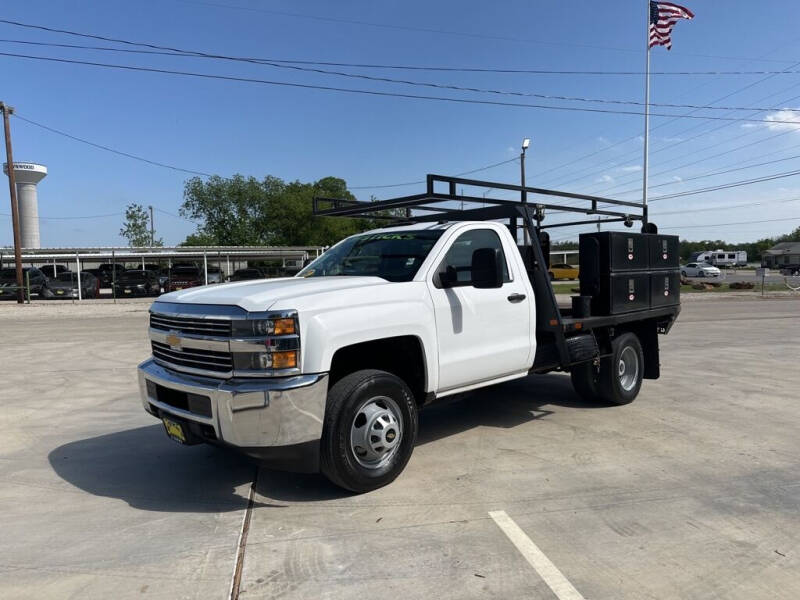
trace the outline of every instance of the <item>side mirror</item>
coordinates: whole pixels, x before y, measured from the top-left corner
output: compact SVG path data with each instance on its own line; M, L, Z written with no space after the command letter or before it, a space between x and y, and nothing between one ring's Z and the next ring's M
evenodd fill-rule
M498 288L502 287L503 283L503 273L502 256L500 250L495 248L480 248L473 251L471 264L472 280L472 286L479 289Z

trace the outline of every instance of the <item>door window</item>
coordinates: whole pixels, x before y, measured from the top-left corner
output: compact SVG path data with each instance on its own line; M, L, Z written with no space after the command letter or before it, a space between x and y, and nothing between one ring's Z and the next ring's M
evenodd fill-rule
M469 285L472 279L471 265L473 252L478 249L485 248L499 249L503 268L503 282L507 283L511 281L507 264L501 241L496 232L488 229L476 229L464 233L459 236L448 251L439 269L439 274L446 271L455 272L457 285Z

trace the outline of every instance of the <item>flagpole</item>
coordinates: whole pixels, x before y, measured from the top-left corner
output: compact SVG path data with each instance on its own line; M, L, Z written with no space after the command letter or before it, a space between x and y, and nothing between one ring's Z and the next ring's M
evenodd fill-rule
M643 186L642 195L643 225L647 224L648 174L649 148L649 123L650 101L650 35L651 7L650 0L647 0L646 21L646 57L645 80L645 99L644 116L643 165Z

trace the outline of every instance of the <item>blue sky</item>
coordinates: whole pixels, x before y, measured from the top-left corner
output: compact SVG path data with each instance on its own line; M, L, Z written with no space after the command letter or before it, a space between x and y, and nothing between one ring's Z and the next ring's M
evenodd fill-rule
M534 138L527 162L529 184L635 200L641 195L641 116L463 104L371 96L48 63L0 56L4 82L2 99L27 118L93 142L183 168L227 176L236 173L309 181L333 174L354 187L420 180L426 172L458 173L514 157L524 136ZM24 3L5 3L1 18L107 36L221 54L266 58L411 65L560 70L641 71L644 65L645 1L598 3L585 0L473 2L365 1L172 0L37 2L35 11ZM12 118L15 159L44 163L50 171L39 190L43 246L120 244L121 217L57 219L121 213L130 202L156 206L156 228L167 243L179 243L195 226L166 213L178 214L186 175L107 153ZM800 155L800 129L787 124L652 118L651 197L796 170L798 159L687 181L706 174ZM686 0L697 18L676 24L671 53L657 47L652 53L653 71L744 71L800 69L797 3L732 1ZM718 238L741 241L787 232L800 224L800 176L653 203L650 212L662 229L689 239ZM639 111L640 107L523 98L431 89L197 58L134 55L24 45L2 41L0 51L346 88L551 105ZM735 107L800 108L800 74L775 75L653 76L651 102ZM341 67L343 71L437 83L553 95L643 102L643 77L392 71ZM86 44L87 40L0 24L1 39ZM519 164L510 163L474 176L517 183ZM362 199L419 192L420 186L356 190ZM0 208L0 246L12 243L7 194ZM759 112L749 118L800 121L800 112ZM754 111L705 111L693 114L743 118ZM554 239L575 237L580 227L554 233ZM653 108L656 113L688 113L690 109Z

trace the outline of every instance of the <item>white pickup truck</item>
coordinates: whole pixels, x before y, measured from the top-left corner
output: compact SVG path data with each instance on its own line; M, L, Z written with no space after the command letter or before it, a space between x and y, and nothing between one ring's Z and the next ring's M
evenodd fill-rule
M657 332L667 333L680 306L650 307L614 315L577 315L557 306L539 246L519 248L508 227L495 221L411 223L345 238L291 278L246 281L188 289L161 296L150 309L152 356L138 367L141 397L145 410L163 421L168 436L184 444L205 442L230 446L279 468L321 472L338 485L361 493L393 481L409 461L417 436L417 410L436 399L541 372L570 371L577 392L588 401L625 404L637 397L643 378L659 377Z

